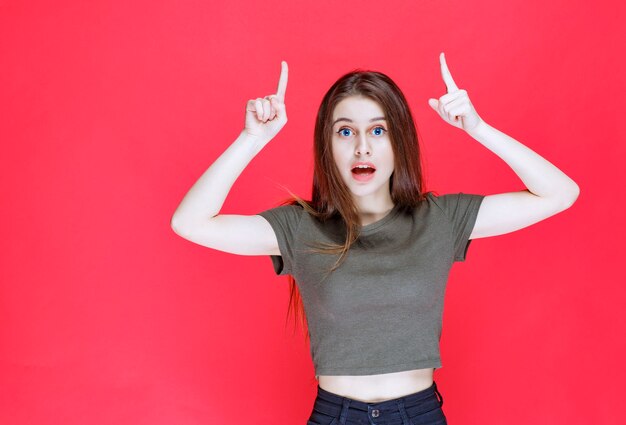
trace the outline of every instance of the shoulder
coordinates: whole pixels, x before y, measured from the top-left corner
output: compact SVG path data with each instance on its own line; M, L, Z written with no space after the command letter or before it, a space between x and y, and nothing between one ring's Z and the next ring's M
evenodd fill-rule
M304 209L301 205L297 204L289 204L272 207L256 214L270 220L277 220L295 222L300 222L305 213Z
M311 222L315 221L312 216L305 208L305 207L297 203L292 204L284 204L270 208L257 214L267 220L272 226L276 232L281 232L293 234L300 233L301 229L309 229L311 226ZM309 232L309 230L304 230L304 232Z
M414 213L418 213L426 211L436 212L440 212L445 211L446 205L449 195L438 195L436 192L430 191L424 193L420 199L420 201L417 206L413 208Z
M444 194L440 195L432 191L425 193L425 201L436 206L443 211L447 213L454 210L460 206L472 204L482 200L485 195L479 194L473 194L461 192Z

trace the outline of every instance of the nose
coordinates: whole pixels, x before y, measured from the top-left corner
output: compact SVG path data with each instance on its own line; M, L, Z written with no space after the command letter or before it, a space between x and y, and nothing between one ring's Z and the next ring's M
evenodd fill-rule
M367 155L371 155L371 148L368 142L367 138L365 134L361 134L358 139L358 142L356 148L356 152L354 152L358 155L366 154Z

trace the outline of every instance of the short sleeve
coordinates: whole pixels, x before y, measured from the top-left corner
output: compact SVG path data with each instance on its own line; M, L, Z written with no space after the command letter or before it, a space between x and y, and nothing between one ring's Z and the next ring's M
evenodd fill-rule
M439 196L435 196L429 193L432 199L443 211L451 225L451 229L453 242L454 261L465 261L467 252L471 241L469 238L473 230L480 206L485 196L480 194L469 194L463 193L447 194Z
M293 270L298 229L304 212L303 208L297 205L284 205L272 208L256 214L261 216L268 221L275 233L278 243L281 256L272 255L270 257L273 264L274 270L277 275L284 275L293 274Z

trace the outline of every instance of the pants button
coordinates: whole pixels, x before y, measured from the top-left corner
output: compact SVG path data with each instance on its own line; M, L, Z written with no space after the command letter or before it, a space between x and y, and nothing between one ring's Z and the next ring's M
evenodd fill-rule
M380 413L378 409L374 409L373 411L372 409L371 415L372 413L372 417L378 417Z

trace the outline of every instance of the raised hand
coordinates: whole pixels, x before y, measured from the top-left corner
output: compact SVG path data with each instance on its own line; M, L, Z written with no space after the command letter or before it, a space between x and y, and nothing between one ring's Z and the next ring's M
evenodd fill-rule
M438 100L432 98L428 100L429 105L447 122L455 127L460 128L466 131L470 131L476 127L482 120L478 115L471 102L465 90L458 88L453 79L447 65L443 51L440 55L441 74L447 89L447 94L441 96Z
M248 100L246 107L245 126L244 130L250 135L264 141L269 141L280 131L287 121L286 109L284 101L288 78L288 67L286 61L281 61L281 73L276 94L269 95L262 98L252 99Z

